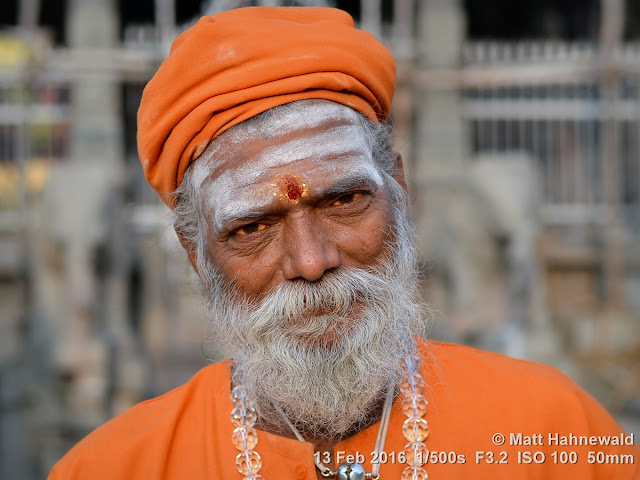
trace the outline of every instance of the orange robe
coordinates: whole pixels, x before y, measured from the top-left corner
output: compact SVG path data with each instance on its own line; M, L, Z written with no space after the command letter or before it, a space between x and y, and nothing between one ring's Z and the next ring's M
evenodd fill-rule
M430 452L429 461L424 467L431 479L507 480L520 479L560 480L573 479L640 479L640 447L599 404L563 374L550 367L462 346L419 340L420 349L425 358L421 366L422 374L429 386L424 391L429 404L425 417L431 431L425 442ZM78 444L52 469L48 480L73 480L170 479L175 480L242 479L235 466L236 451L231 441L230 365L228 361L202 368L188 383L157 398L141 403L97 429ZM259 473L267 480L315 479L314 450L311 444L259 431L259 440L255 449L262 457L263 465ZM405 466L398 461L406 441L402 434L403 416L400 397L394 401L380 474L382 480L399 480ZM371 470L372 454L379 426L379 422L337 445L333 454L353 455L362 454L367 472ZM606 441L623 446L598 445ZM499 446L501 438L495 434L504 435L505 443Z

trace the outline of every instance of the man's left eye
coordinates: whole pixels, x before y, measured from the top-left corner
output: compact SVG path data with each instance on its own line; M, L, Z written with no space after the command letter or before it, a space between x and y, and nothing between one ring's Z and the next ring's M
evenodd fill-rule
M357 192L347 194L343 195L333 202L332 206L340 206L352 203L358 200L363 197L363 193Z

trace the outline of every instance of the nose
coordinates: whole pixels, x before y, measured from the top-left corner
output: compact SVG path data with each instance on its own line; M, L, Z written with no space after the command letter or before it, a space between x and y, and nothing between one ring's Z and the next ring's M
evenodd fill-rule
M341 257L338 248L330 239L320 224L309 218L295 218L287 222L284 233L284 255L282 265L283 274L286 280L301 279L312 281L320 279L326 272L337 267L341 264Z

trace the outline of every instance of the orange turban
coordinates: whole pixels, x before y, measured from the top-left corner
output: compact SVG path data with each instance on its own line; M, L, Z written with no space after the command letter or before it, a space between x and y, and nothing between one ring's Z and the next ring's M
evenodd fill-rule
M252 7L232 10L200 19L197 24L180 35L173 43L170 54L145 88L138 114L138 151L147 180L169 206L173 207L172 193L179 185L190 162L199 157L212 140L229 128L270 108L297 100L314 98L331 100L355 109L373 120L385 122L389 114L395 86L395 63L389 51L369 33L355 29L350 14L337 9L314 7Z

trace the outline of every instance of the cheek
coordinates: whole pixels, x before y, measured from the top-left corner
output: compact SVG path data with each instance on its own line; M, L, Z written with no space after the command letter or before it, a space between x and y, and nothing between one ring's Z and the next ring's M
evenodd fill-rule
M375 264L382 260L388 253L388 243L391 239L392 223L392 215L385 209L379 209L368 216L356 225L354 225L341 231L336 243L345 256L344 260L353 266L363 267Z
M278 255L268 249L264 250L258 255L245 252L240 253L236 250L232 250L222 242L214 242L209 244L209 250L213 265L226 281L235 287L240 293L248 295L250 299L259 299L268 291L279 267Z

